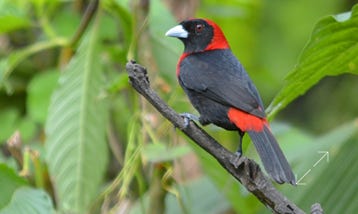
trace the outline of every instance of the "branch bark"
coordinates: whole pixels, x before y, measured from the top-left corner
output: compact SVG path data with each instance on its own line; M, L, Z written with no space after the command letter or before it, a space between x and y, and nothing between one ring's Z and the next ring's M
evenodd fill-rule
M134 89L142 95L149 102L167 119L176 127L178 128L190 138L198 145L214 157L227 171L253 194L267 207L271 208L274 213L291 213L300 214L304 212L292 202L288 200L285 196L275 189L271 182L263 173L257 163L252 160L242 156L238 168L234 168L230 160L234 159L236 155L229 151L220 144L194 122L190 122L188 126L186 126L183 118L171 108L160 98L156 92L151 89L146 69L133 61L131 61L126 64L126 69L129 75L130 82Z

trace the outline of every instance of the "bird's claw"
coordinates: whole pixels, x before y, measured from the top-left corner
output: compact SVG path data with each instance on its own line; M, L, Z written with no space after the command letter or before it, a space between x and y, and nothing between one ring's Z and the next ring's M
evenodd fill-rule
M240 166L242 162L241 157L242 157L242 153L240 152L235 152L235 156L234 154L233 158L231 158L230 162L236 169Z
M184 126L185 128L188 127L191 120L194 121L198 121L199 119L197 116L189 113L181 113L180 116L182 116L184 120Z

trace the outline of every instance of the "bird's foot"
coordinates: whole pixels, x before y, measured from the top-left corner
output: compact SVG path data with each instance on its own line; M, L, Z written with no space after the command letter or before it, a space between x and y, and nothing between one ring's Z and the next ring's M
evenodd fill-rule
M182 116L184 120L184 126L185 128L188 127L191 120L194 121L199 121L199 118L195 115L188 113L181 113L180 116Z
M236 169L240 166L243 161L244 160L240 157L242 157L242 153L238 151L234 153L236 154L231 158L230 162Z

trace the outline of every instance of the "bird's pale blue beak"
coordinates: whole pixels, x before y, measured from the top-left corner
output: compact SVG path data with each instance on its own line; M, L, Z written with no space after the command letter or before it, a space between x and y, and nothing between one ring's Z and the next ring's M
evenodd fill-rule
M181 38L188 38L188 32L184 29L182 25L178 25L170 29L166 32L165 36Z

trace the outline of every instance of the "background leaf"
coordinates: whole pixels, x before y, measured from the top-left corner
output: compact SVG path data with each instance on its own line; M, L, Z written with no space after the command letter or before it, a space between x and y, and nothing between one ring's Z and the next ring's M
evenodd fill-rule
M106 101L101 96L104 85L104 80L99 59L99 53L97 36L98 34L99 21L97 19L90 32L82 42L76 54L60 77L58 86L52 98L46 129L47 139L46 146L48 166L54 183L60 209L69 212L85 212L93 200L97 195L100 183L104 174L108 156L105 137L106 131L106 124L108 117Z

